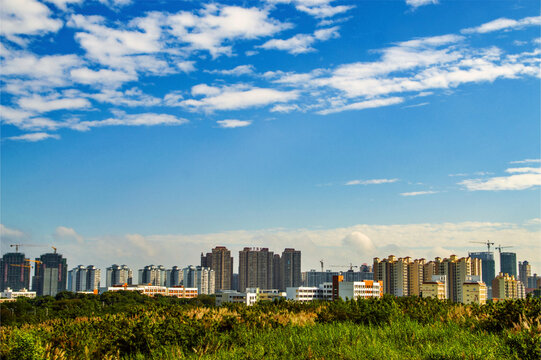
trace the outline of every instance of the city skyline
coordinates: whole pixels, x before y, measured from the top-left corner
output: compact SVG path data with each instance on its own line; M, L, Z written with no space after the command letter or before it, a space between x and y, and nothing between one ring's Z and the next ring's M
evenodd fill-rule
M221 244L236 254L246 246L268 247L277 253L290 246L303 252L302 270L318 269L321 258L328 264L370 263L375 256L389 254L433 258L487 250L471 241L490 241L517 253L517 261L527 260L534 269L541 269L540 53L540 5L538 1L388 1L384 2L281 0L206 2L163 1L159 2L52 0L5 0L1 12L1 166L1 253L10 252L9 244L42 244L45 248L20 248L31 260L53 245L68 259L70 267L91 262L102 270L114 263L140 268L151 263L166 265L198 264L199 253Z

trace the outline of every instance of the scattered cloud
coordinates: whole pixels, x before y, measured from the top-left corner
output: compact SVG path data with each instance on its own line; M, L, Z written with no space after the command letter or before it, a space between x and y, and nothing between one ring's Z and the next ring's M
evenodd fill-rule
M17 136L8 137L5 139L10 140L19 141L32 142L36 142L48 139L60 139L60 136L56 134L52 134L41 132L37 132L35 133L29 133Z
M252 124L252 121L239 120L235 119L228 119L224 120L216 121L220 128L233 128L244 127L248 126Z
M89 121L82 121L74 124L70 127L75 130L85 131L95 127L112 126L148 126L167 125L171 126L184 124L189 121L186 119L167 114L146 113L134 114L127 114L118 110L115 117L103 120Z
M430 190L426 191L422 191L410 192L406 192L399 194L402 196L410 197L413 196L426 195L439 193L439 191L435 191Z
M267 9L251 8L246 8L235 6L224 6L210 3L197 13L184 11L168 16L165 21L171 35L188 45L187 51L207 51L215 58L221 55L232 56L233 52L231 42L243 39L255 39L270 36L281 31L293 27L288 23L283 23L269 17Z
M65 227L63 226L58 226L52 236L56 240L66 240L71 241L75 240L78 244L82 244L84 242L84 238L80 235L72 228Z
M136 88L132 88L124 91L120 91L107 89L102 90L100 93L88 95L93 99L102 103L108 103L112 104L116 106L124 106L131 107L150 106L159 105L162 101L162 100L152 96L143 93L140 89Z
M134 73L129 73L119 70L100 69L96 71L88 68L77 68L70 71L71 78L78 83L106 87L110 88L111 87L115 88L121 86L124 82L135 81L139 77Z
M253 74L255 69L253 65L240 65L232 69L216 70L209 71L207 70L206 72L215 74L228 75L237 76Z
M193 111L202 110L206 111L243 109L247 108L263 106L275 103L279 103L288 102L295 99L299 96L297 91L282 91L266 88L246 88L245 86L233 87L226 87L220 88L203 85L198 85L196 91L192 88L192 95L204 95L203 99L190 99L182 101L181 105Z
M324 115L340 112L351 110L361 110L371 108L375 108L393 105L401 103L405 100L399 97L392 97L389 98L369 100L353 103L347 105L339 106L332 108L325 109L318 112L319 114Z
M64 109L68 110L77 109L82 109L90 107L90 102L85 98L80 97L72 98L58 98L58 95L55 95L47 97L43 97L39 95L35 95L19 99L18 104L21 108L26 110L40 112L40 113Z
M270 250L280 253L285 248L295 244L295 248L302 251L303 270L319 269L319 260L323 258L326 266L330 264L346 264L351 262L355 265L365 262L371 263L374 256L386 257L392 253L397 256L432 259L436 256L448 257L452 254L467 256L468 251L474 250L471 243L472 239L490 239L496 243L508 243L510 239L521 246L517 248L517 258L531 260L532 266L541 268L541 259L532 255L541 251L539 240L541 233L539 227L526 226L522 224L466 221L454 223L430 223L387 225L373 225L361 224L347 227L327 229L280 229L240 230L215 233L187 235L181 234L156 234L150 235L130 234L119 236L104 235L92 238L85 237L83 245L73 242L63 245L62 253L71 262L85 264L91 260L98 267L105 268L114 263L127 263L134 271L150 263L162 264L168 267L176 265L183 266L196 263L200 253L208 250L217 245L227 246L235 257L244 246L270 247Z
M259 47L269 50L273 49L286 51L294 55L316 51L312 46L316 41L325 41L330 39L339 37L338 27L329 28L316 30L313 35L305 34L298 34L288 39L283 40L281 39L273 39L269 40Z
M392 178L394 179L380 179L360 180L354 180L346 182L345 185L349 186L354 185L370 185L377 184L394 183L400 180L396 178Z
M338 14L344 13L355 7L353 6L340 5L334 6L330 4L335 0L265 0L271 4L280 4L278 3L287 4L292 3L298 11L304 12L316 18L321 19L329 18L334 16Z
M541 25L541 16L537 16L535 17L528 17L518 20L511 19L505 18L500 18L481 25L477 27L463 29L462 33L466 34L477 33L481 34L486 33L503 30L513 30L518 29L529 26L537 26Z
M511 173L513 175L506 176L494 177L486 179L469 179L459 182L458 184L463 186L470 191L491 191L514 190L523 190L538 186L541 186L541 168L523 167L525 168L511 168L506 170L507 173Z
M434 4L438 4L438 0L406 0L406 4L412 7L413 8L417 8L421 6L429 5Z
M50 9L45 5L35 0L3 0L0 15L0 33L8 39L20 44L26 42L16 35L39 35L50 32L56 32L62 27L63 23L61 20L52 18Z
M20 239L24 237L25 237L25 235L22 231L15 229L13 229L9 228L2 224L0 224L0 238L4 241L10 241Z
M541 159L524 159L526 160L512 161L511 160L510 164L522 164L537 163L541 163Z

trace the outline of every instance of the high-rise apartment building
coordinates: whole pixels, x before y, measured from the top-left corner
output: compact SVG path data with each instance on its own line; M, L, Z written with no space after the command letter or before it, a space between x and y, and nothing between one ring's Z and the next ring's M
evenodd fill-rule
M55 253L49 253L39 256L41 257L36 259L35 273L33 279L33 289L37 294L39 296L49 295L54 297L58 292L66 291L67 279L67 260L60 254Z
M485 283L481 281L478 281L474 279L468 279L468 277L462 285L462 298L461 302L464 304L469 304L473 303L480 304L485 304L487 299L487 287Z
M275 289L280 289L282 280L281 273L281 258L279 254L274 254L273 259L273 283L272 288Z
M505 273L505 274L500 272L494 279L492 283L492 290L494 299L515 299L519 298L519 289L518 285L519 281L516 280L515 277Z
M121 265L113 264L112 266L106 269L106 284L107 288L114 286L125 285L123 284L132 285L133 283L133 271L126 265Z
M175 266L170 269L166 269L166 287L170 287L182 285L183 281L183 271L180 267L176 266Z
M285 292L287 287L297 287L301 286L301 251L290 248L286 248L283 252L280 259L280 285L279 289Z
M494 252L470 252L468 257L474 258L481 259L482 265L482 281L486 284L488 291L488 298L491 298L492 285L492 281L495 277L496 273L495 274L495 269Z
M518 279L517 268L517 264L516 253L510 252L500 252L500 272L508 274L515 277L515 279Z
M101 270L92 265L85 267L82 264L73 269L68 272L67 290L74 292L86 292L98 290L100 286Z
M463 298L463 285L470 276L481 276L482 270L482 260L477 258L465 257L459 258L455 255L452 255L448 258L443 259L439 267L439 275L446 275L447 279L448 293L448 297L454 302L462 302Z
M524 262L519 262L518 269L519 267L519 279L527 288L528 286L528 279L531 275L531 266L528 261L522 261Z
M247 288L271 289L274 284L273 280L274 276L274 253L267 248L254 248L246 247L241 251L239 251L239 291L245 292Z
M215 272L211 269L207 267L195 266L189 266L183 269L183 286L187 288L198 288L198 294L215 294Z
M154 266L156 265L148 265L139 270L139 284L149 284L157 286L165 286L166 280L166 271L163 265Z
M374 272L374 281L382 281L383 285L384 293L399 296L405 296L409 295L408 276L408 266L412 261L410 257L398 258L392 254L388 258L381 260L378 258L374 258L373 268Z
M209 253L205 255L201 254L201 267L207 267L213 270L215 275L215 280L216 290L232 290L233 265L234 263L230 250L223 246L217 246Z
M18 291L22 289L30 289L30 262L23 253L16 252L14 253L5 253L0 260L0 291L10 288L14 291Z

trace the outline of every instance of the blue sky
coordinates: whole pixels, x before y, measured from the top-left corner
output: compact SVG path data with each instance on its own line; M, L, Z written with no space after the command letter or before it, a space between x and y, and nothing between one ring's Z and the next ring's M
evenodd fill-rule
M280 252L291 245L304 251L303 268L317 267L322 256L332 262L370 262L372 257L389 255L421 257L464 255L479 248L469 242L490 240L515 247L519 258L541 268L540 159L540 86L541 22L539 1L373 1L279 0L231 2L98 0L4 0L1 15L1 199L2 251L11 243L56 244L68 257L69 265L127 263L135 268L152 262L170 265L197 263L199 252L224 243L234 250L251 245L264 245ZM34 256L43 250L27 248L28 255Z

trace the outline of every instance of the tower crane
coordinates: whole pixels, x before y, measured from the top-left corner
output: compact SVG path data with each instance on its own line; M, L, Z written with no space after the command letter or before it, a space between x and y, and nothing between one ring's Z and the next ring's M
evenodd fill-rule
M514 246L502 246L500 245L497 247L494 248L500 251L499 252L501 255L502 249L506 248L510 248Z
M351 262L349 265L333 265L329 266L332 268L341 267L348 267L349 269L349 270L353 271L353 268L358 268L358 266L354 265L353 266Z
M320 260L321 268L321 272L324 272L324 260L322 259Z
M490 242L488 239L486 242L470 241L472 243L476 243L483 244L487 245L488 252L490 252L490 247L495 244L494 242Z
M19 247L23 246L26 247L41 247L46 245L29 244L10 244L10 247L15 247L15 251L18 252L19 252Z

